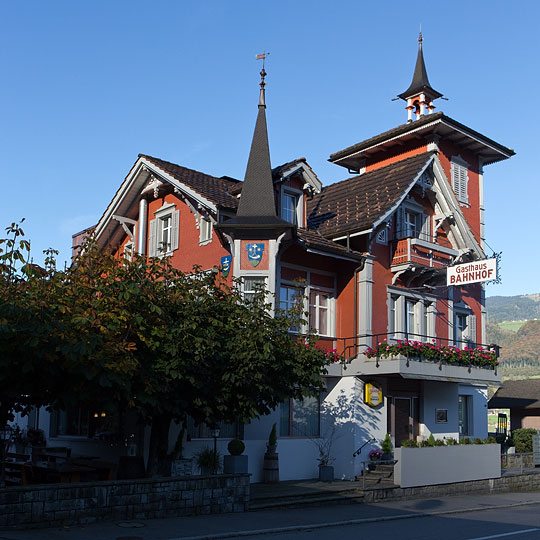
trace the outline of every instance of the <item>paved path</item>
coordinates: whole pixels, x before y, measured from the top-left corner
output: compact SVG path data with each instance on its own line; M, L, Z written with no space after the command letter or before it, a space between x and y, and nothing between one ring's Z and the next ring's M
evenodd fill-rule
M540 509L540 492L530 493L510 493L504 494L459 496L373 504L354 504L294 509L268 510L248 513L190 517L114 523L104 523L82 527L72 527L23 531L0 530L0 540L194 540L226 538L247 538L256 537L262 539L286 538L293 533L299 534L298 538L303 538L302 531L321 531L319 538L335 538L335 530L353 532L353 526L361 524L387 523L389 527L414 527L415 520L425 519L425 515L442 517L459 515L466 516L475 512L485 512L491 509L517 509L529 507ZM477 535L455 537L466 539L481 538ZM432 529L432 538L440 539L437 531ZM540 533L533 532L532 538L540 538ZM328 535L322 534L325 528ZM515 540L526 540L519 537Z

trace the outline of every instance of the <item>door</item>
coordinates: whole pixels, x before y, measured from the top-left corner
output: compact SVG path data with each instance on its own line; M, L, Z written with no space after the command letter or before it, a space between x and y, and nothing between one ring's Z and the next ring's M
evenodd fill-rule
M411 403L411 398L394 398L394 424L393 429L395 440L395 446L397 447L401 446L401 441L407 439L412 439L413 431Z

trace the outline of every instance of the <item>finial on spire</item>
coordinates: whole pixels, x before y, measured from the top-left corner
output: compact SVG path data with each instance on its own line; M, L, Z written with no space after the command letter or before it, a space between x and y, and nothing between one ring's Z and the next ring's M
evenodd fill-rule
M263 52L265 53L256 55L256 59L263 61L262 68L260 73L261 77L261 81L259 85L261 89L260 91L259 106L266 107L265 102L265 78L267 74L264 68L265 64L265 58L271 53L267 52Z
M422 33L421 24L420 22L420 27L418 41L420 43L420 47L423 40Z

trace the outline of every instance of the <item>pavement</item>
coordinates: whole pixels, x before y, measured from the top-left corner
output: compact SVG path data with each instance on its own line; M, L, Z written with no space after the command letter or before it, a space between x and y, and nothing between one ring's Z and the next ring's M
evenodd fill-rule
M265 535L280 534L369 523L408 520L429 516L440 516L473 512L483 510L540 505L540 492L526 493L510 493L487 495L463 495L369 504L326 505L319 507L274 509L243 513L198 516L151 520L137 520L49 529L19 531L11 530L0 530L0 540L211 540L260 536L262 540Z

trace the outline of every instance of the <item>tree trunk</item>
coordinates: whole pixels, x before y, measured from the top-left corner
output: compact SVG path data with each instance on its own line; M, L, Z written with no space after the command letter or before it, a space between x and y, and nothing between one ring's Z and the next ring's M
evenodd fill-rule
M147 468L147 476L149 477L161 475L159 474L163 472L163 465L166 461L168 451L169 433L170 425L173 418L169 415L163 415L154 418L151 425L151 429L149 447L149 454Z

